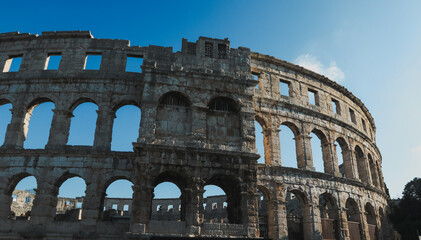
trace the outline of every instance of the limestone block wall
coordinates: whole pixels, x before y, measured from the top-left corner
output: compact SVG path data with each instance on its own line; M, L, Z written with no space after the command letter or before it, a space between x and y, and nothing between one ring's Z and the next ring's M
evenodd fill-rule
M295 65L266 55L252 52L247 48L231 48L228 39L216 39L201 37L194 43L183 39L181 51L175 53L171 47L150 46L146 47L131 46L127 40L94 39L89 32L72 31L68 32L45 32L40 35L13 33L0 33L0 105L12 103L12 115L0 153L0 237L24 238L28 234L36 234L41 238L94 236L99 239L129 237L149 235L243 237L254 238L260 235L259 226L266 226L268 237L274 239L286 239L288 235L288 220L285 196L292 192L299 199L303 239L322 239L329 229L341 239L353 239L353 226L359 227L362 239L373 239L372 230L381 238L386 239L386 197L381 168L381 155L375 143L375 123L368 110L360 100L342 86L324 77ZM58 189L64 181L75 176L83 178L86 184L86 196L83 201L81 220L63 227L63 223L55 220ZM115 113L119 108L129 104L141 108L141 119L138 138L131 152L110 151ZM130 223L103 222L103 209L109 207L105 201L106 189L113 181L125 179L133 183L133 203L130 209ZM72 146L67 144L74 109L83 102L93 102L99 107L93 146ZM54 113L47 144L44 149L23 149L33 108L44 102L54 102ZM180 190L179 206L173 209L179 213L179 219L158 222L152 218L155 206L152 202L154 187L163 182L173 182ZM9 219L13 191L17 183L26 176L34 176L38 183L29 221L13 221ZM226 194L227 223L206 223L203 194L205 185L218 185ZM278 135L279 125L289 126L295 137L298 169L282 167ZM312 131L321 139L325 173L314 172L309 135ZM265 164L257 164L258 155L255 145L254 120L261 124L264 132ZM143 58L141 72L126 72L126 64L129 57ZM267 219L262 225L259 221L258 200L262 193L266 201ZM102 58L97 70L86 70L86 62L92 54ZM59 55L62 59L57 70L48 70L49 57ZM340 145L344 161L342 167L338 164L335 142ZM11 64L15 58L22 58L18 71L11 71ZM288 96L281 95L281 87L288 86ZM309 98L309 91L314 98L314 105ZM331 221L336 227L326 228Z

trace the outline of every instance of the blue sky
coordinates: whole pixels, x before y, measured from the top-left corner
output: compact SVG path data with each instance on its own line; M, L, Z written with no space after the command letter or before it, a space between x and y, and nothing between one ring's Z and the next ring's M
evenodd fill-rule
M36 1L19 2L7 1L2 5L0 32L17 31L35 33L58 30L90 30L95 38L128 39L134 45L146 46L151 45L173 46L175 50L180 50L182 37L194 41L200 36L230 39L232 47L245 46L254 51L268 54L287 61L298 63L333 78L350 90L365 103L375 119L377 130L377 143L383 156L383 168L385 180L393 197L399 197L406 182L421 175L421 126L420 122L421 112L420 104L421 76L421 27L420 1L364 1L360 0L348 1L327 0L321 1L255 1L243 0L223 1L219 0L187 1L97 1Z

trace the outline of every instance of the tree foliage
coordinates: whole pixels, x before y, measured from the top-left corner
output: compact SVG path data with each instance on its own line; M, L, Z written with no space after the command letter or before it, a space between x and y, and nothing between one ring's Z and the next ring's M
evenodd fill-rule
M417 235L417 231L421 234L421 178L414 178L413 180L407 183L403 192L403 196L398 205L391 206L391 211L390 218L395 228L401 235L402 239L409 240L419 240Z

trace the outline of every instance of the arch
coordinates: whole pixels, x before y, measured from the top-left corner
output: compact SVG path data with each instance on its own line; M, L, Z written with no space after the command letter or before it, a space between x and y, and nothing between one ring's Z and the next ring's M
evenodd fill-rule
M309 199L305 196L304 192L298 189L288 189L286 196L286 205L287 221L288 235L288 239L306 239L305 236L306 232L304 229L304 223L308 221L310 216L305 214L307 209L304 209L305 203L307 203Z
M272 197L269 190L265 186L258 185L257 187L258 193L258 208L259 230L259 237L265 238L276 239L276 231L274 211L274 206L272 202Z
M54 189L57 203L56 206L56 212L55 221L78 221L82 219L82 212L83 200L85 196L86 190L86 183L84 179L78 175L72 173L66 172L54 183L55 187ZM75 189L79 188L78 191Z
M228 222L231 223L238 224L242 223L242 219L241 196L241 190L239 182L234 177L227 175L221 174L217 174L208 180L205 185L214 185L219 187L225 192L227 200L227 207L226 207Z
M8 125L11 123L12 117L12 112L13 106L11 102L5 99L0 99L0 116L2 116L0 119L0 146L3 145L5 138Z
M159 105L166 105L184 107L190 107L191 103L188 97L180 92L174 91L170 91L172 92L168 92L162 95L158 101L159 103Z
M98 105L96 101L91 98L87 97L83 97L79 98L70 105L69 110L71 112L72 112L80 105L84 103L92 103L96 105Z
M313 167L314 167L316 171L321 172L329 173L333 173L332 165L329 158L329 153L330 151L326 135L320 130L315 128L310 132L309 136L311 137L311 147L313 163Z
M92 146L94 142L95 133L97 126L98 110L98 106L92 99L81 98L72 105L71 109L74 116L71 120L70 125L69 135L67 145L83 145Z
M114 177L108 180L105 185L105 189L101 198L100 211L100 216L103 221L112 221L117 220L120 222L124 221L128 222L131 218L132 205L133 195L133 182L129 180L125 177L121 177L117 176L119 177Z
M373 205L370 203L366 203L365 208L366 220L368 229L369 237L374 240L377 239L378 234L377 221L375 211Z
M212 98L208 105L209 109L215 111L234 112L238 112L240 111L240 107L232 98L228 97L220 96L219 96Z
M280 148L280 155L282 166L297 168L298 166L298 157L299 155L297 146L298 142L299 130L297 126L293 123L288 121L285 121L280 124L279 129L279 135L278 133Z
M361 220L360 216L361 212L357 203L354 199L350 198L348 198L346 202L347 216L348 221L356 222L360 223L361 221Z
M343 176L349 178L355 178L354 174L352 164L353 166L352 159L352 155L348 144L343 137L339 137L334 141L340 146L343 163L341 164L338 163L339 169L342 175ZM338 154L338 153L339 152L335 153Z
M115 118L113 124L112 132L111 151L133 151L133 147L132 143L137 141L137 139L139 136L139 130L141 119L141 111L139 107L134 105L123 105L115 111Z
M322 233L323 239L339 239L340 231L338 222L339 220L338 210L336 201L334 197L329 193L324 193L320 195L319 196L319 206L320 214L322 225Z
M156 121L156 128L155 132L157 136L162 137L169 137L173 138L174 136L183 137L187 135L191 132L191 125L192 119L190 105L191 105L190 101L186 96L179 92L172 91L165 94L160 98L157 110Z
M128 105L132 105L139 108L140 109L141 109L141 105L136 101L132 99L122 99L124 100L120 100L117 104L115 104L112 110L115 112L119 109L123 107Z
M55 108L55 104L51 99L42 97L34 99L27 107L27 111L24 120L23 128L24 140L24 148L29 149L44 148L48 141L49 137L50 130L53 117L53 111Z
M157 221L185 221L185 212L187 201L186 193L174 182L165 180L154 186L153 194L153 198L151 206L151 215L150 219Z
M227 194L223 189L216 185L205 185L204 188L203 200L204 202L203 206L204 208L204 221L211 223L228 223L228 216L227 209L228 205L227 200Z
M362 148L358 145L356 145L355 148L355 157L357 165L358 175L358 177L362 182L369 183L367 171L365 161L366 161L364 152L363 152Z
M18 219L23 220L30 220L31 216L31 212L34 200L36 196L35 190L38 184L36 178L32 175L26 172L22 172L11 177L9 181L9 189L7 195L5 196L8 200L10 204L10 210L9 219L16 220ZM18 185L23 184L20 186Z
M370 170L372 182L374 186L379 187L378 177L377 177L378 175L375 168L373 159L370 153L367 154L367 155L369 163Z

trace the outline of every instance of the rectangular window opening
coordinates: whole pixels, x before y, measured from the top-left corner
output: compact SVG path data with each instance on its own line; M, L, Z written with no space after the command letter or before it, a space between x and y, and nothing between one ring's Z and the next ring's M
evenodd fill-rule
M118 209L118 205L117 204L113 204L112 207L113 210L117 210Z
M290 82L285 81L281 80L280 81L280 93L282 96L286 96L290 97Z
M173 211L173 205L168 205L167 211L169 211L167 212Z
M58 70L62 57L60 53L55 53L53 54L49 54L46 61L46 70Z
M13 201L17 201L17 195L12 195L12 197Z
M133 72L142 73L142 69L141 67L143 63L143 57L141 56L137 56L129 55L127 56L126 67L126 72Z
M157 205L156 211L161 211L162 210L162 206L161 205Z
M226 59L227 55L227 48L226 44L218 44L218 58L222 59Z
M350 117L351 122L356 123L356 119L354 109L353 111L350 107L349 111Z
M123 211L129 211L129 204L128 206L127 204L123 206Z
M312 105L318 105L316 106L320 105L318 103L318 98L317 91L310 89L308 89L308 93L309 103Z
M217 209L217 203L215 202L213 203L212 204L212 209Z
M25 198L25 203L31 203L31 197L29 196Z
M70 205L70 201L65 201L65 205L68 206Z
M335 99L332 99L332 109L334 113L339 115L341 114L339 101Z
M211 42L205 42L205 57L213 57L213 43Z
M189 43L191 42L187 43L187 54L192 55L196 55L196 43Z
M367 132L365 120L363 119L361 119L363 128L364 131Z
M15 56L10 56L9 59L7 59L3 69L3 72L18 72L20 68L22 60L22 55L19 55Z
M79 209L83 208L82 207L82 202L77 202L76 204L76 208Z
M259 79L260 77L258 73L254 73L253 71L252 76L253 74L253 80L258 81L259 82L255 87L255 89L259 89L260 88L260 80Z
M85 65L84 69L87 70L98 70L100 69L102 56L100 53L88 53L86 56Z

